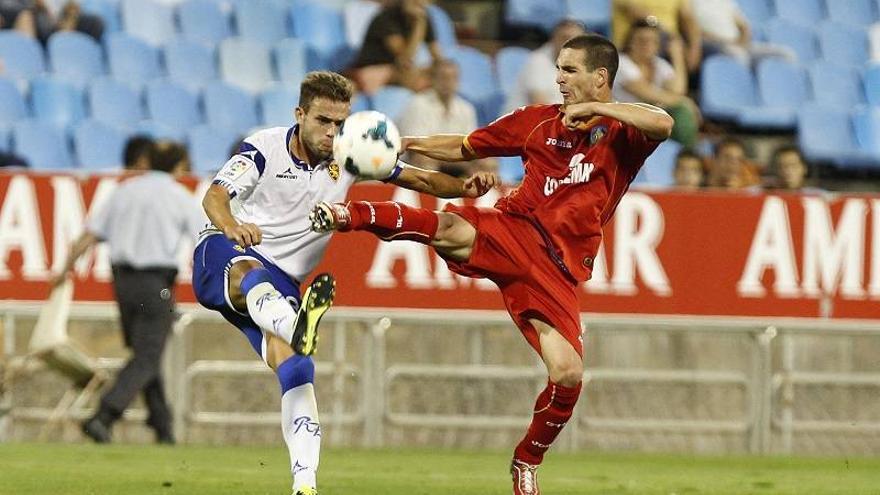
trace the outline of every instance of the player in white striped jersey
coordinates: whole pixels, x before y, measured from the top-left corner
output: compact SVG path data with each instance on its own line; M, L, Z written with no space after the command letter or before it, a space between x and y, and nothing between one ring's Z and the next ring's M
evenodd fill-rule
M301 83L299 105L295 110L296 125L289 128L278 127L259 131L243 140L238 152L219 170L202 203L213 225L203 232L194 253L193 284L199 303L219 312L246 335L251 344L277 375L282 387L282 432L290 453L293 490L296 495L316 495L316 474L319 458L321 432L313 386L314 365L310 356L315 352L318 322L333 302L335 283L329 274L318 275L300 298L299 284L317 266L329 241L329 235L311 231L309 213L318 202L341 202L358 178L332 161L332 139L350 112L351 82L334 72L310 72ZM498 180L492 173L479 173L465 180L436 172L423 170L400 163L385 181L440 197L476 197L486 193Z

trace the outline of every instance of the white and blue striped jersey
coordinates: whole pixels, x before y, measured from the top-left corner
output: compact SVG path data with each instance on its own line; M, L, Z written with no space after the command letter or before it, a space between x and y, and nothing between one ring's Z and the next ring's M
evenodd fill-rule
M253 223L262 231L262 243L253 247L257 252L273 262L295 280L302 282L321 260L331 235L315 233L310 228L309 213L319 201L342 202L356 179L354 175L328 160L314 166L293 157L288 150L288 143L295 138L297 126L289 128L276 127L258 131L244 140L237 153L218 172L213 182L226 188L230 195L233 216L241 223Z

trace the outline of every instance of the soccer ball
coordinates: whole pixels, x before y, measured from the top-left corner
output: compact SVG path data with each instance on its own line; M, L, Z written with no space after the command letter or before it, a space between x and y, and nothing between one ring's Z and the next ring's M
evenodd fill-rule
M381 180L386 179L390 176L396 164L401 145L399 131L391 120L384 114L374 111L362 111L350 115L344 122L333 141L333 154L336 161L352 174L365 179Z

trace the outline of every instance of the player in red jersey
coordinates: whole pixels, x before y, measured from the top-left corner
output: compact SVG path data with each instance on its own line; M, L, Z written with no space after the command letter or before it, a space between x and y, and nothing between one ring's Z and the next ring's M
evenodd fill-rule
M598 35L581 35L568 41L558 55L556 78L564 104L525 106L466 136L448 135L403 138L405 149L442 161L460 161L491 156L523 156L526 171L521 185L491 208L448 206L441 213L391 202L320 203L312 212L312 229L319 231L367 230L386 240L410 239L433 246L454 272L467 276L488 278L498 285L509 313L531 346L540 354L548 370L549 382L535 404L533 419L523 440L516 447L511 467L515 495L539 495L536 470L547 450L570 417L581 390L583 371L583 350L576 285L589 279L602 234L602 230L648 155L670 134L674 120L662 110L646 104L611 103L612 86L618 65L618 52L611 42Z

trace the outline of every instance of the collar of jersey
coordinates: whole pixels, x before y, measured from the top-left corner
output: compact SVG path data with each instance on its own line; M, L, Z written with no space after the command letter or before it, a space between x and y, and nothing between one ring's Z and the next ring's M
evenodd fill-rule
M321 162L313 166L295 156L290 150L291 139L298 133L298 124L296 124L288 129L286 136L286 142L288 153L288 155L296 168L305 171L312 171L322 166L326 166L331 160L329 159Z

